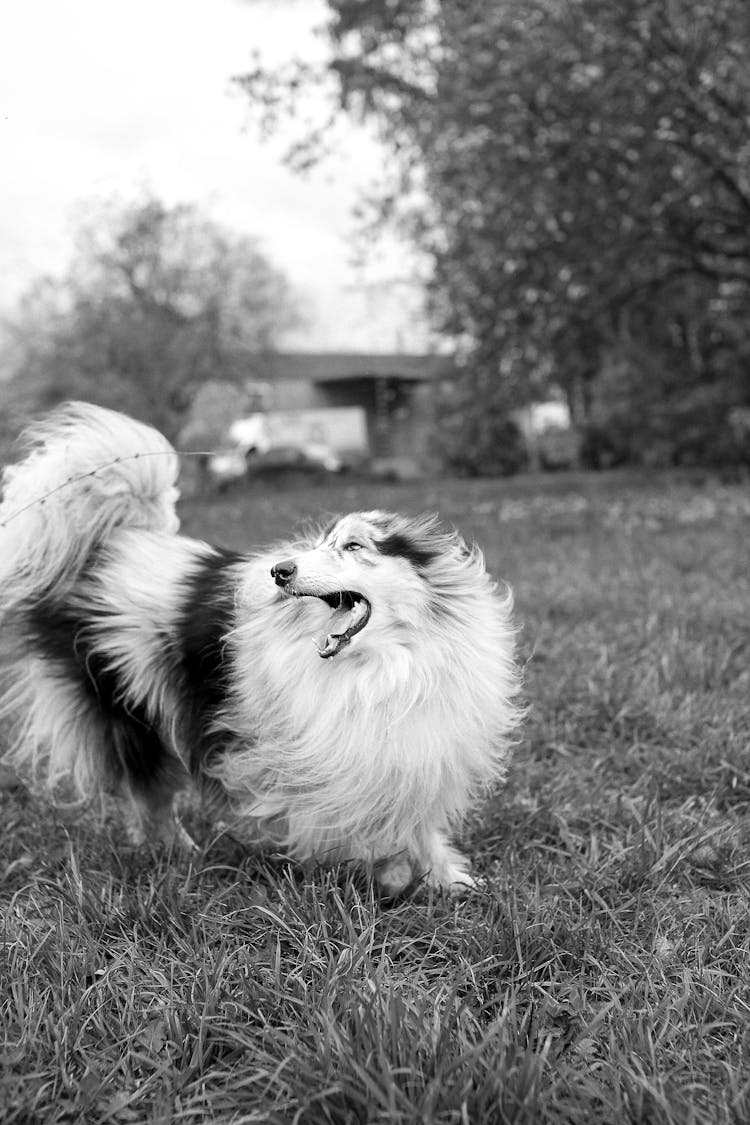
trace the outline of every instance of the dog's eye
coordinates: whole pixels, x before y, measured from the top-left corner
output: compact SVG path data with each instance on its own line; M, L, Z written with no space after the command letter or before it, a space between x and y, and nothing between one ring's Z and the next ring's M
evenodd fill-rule
M356 541L350 541L344 544L342 549L345 551L355 551L359 550L363 548L363 544Z

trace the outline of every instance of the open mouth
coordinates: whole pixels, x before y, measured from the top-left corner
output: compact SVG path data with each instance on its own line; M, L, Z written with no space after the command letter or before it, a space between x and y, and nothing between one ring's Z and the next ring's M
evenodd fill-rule
M333 611L322 634L313 638L319 655L325 660L336 655L351 642L352 638L366 626L371 616L371 604L363 594L357 591L342 590L324 594L314 594L287 587L284 591L294 597L316 597L327 604Z
M325 659L335 656L343 648L350 643L351 639L367 625L371 614L371 605L364 595L356 591L339 591L319 596L333 611L325 632L320 638L316 637L315 642L319 655Z

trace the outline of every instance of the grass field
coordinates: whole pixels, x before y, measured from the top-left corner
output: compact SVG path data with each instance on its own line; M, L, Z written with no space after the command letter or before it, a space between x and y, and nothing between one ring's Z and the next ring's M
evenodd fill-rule
M747 1123L750 1108L750 490L741 484L601 477L387 486L352 483L231 495L185 512L185 528L235 547L275 538L309 516L375 504L411 511L436 509L483 545L491 569L515 588L529 715L507 786L475 811L462 842L484 879L484 890L457 904L424 892L391 907L380 905L356 872L301 872L273 859L262 863L210 834L196 860L131 851L94 820L49 808L11 784L2 796L2 1063L0 1117L4 1125L60 1122L383 1123Z

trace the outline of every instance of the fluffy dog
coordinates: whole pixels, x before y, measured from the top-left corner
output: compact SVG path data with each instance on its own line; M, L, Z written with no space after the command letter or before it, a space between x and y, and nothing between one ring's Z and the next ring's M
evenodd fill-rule
M300 860L364 862L387 893L397 893L418 877L446 890L472 886L466 862L448 840L483 788L503 777L518 717L510 593L500 595L486 571L481 553L431 517L414 519L378 511L345 515L308 540L245 556L177 535L177 454L157 430L119 414L86 404L69 404L27 433L28 456L5 471L0 512L0 621L2 625L2 714L12 731L9 761L54 792L62 783L87 798L114 790L127 799L131 833L140 838L174 831L173 798L196 782L212 810L250 842Z

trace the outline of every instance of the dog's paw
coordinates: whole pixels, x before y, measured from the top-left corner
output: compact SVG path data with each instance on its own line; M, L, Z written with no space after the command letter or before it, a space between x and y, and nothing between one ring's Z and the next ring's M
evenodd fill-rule
M411 862L406 855L400 855L386 861L383 865L377 865L375 869L375 877L383 896L387 898L394 897L404 891L413 880L414 874Z
M453 897L463 897L478 889L478 882L466 869L459 866L450 865L436 873L433 869L427 873L425 881L431 887Z

